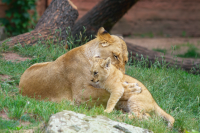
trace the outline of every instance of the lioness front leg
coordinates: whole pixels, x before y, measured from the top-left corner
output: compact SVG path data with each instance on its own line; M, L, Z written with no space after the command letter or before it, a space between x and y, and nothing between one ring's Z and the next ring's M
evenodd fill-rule
M73 93L73 100L75 100L75 104L78 105L86 103L88 107L93 107L94 105L96 106L103 105L105 108L110 95L110 93L104 89L100 88L97 88L92 85L89 83L85 83L83 84L79 86L75 86L74 84L73 89L73 90L77 89L78 90ZM79 89L80 88L82 89Z

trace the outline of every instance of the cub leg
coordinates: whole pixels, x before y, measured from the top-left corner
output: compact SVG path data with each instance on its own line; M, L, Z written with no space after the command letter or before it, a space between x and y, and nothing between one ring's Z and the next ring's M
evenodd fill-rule
M140 119L149 119L150 116L151 118L150 114L146 113L144 113L137 111L136 111L129 112L129 116L128 114L129 119L139 118Z
M140 102L139 101L135 101L131 100L131 97L128 101L128 105L127 103L129 110L129 116L127 116L131 119L132 119L136 117L140 119L147 119L151 116L145 111L145 109L140 106Z
M106 110L103 111L109 113L111 112L112 112L112 111L119 100L123 94L124 93L124 89L125 88L121 87L115 90L116 89L112 89L115 91L113 93L112 91L109 99L109 101L108 99Z

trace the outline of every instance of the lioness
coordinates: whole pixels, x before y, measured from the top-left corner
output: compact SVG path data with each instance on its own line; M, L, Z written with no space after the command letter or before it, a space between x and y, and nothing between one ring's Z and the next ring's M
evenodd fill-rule
M93 106L93 104L99 105L101 104L106 105L107 101L109 97L109 93L103 89L97 89L100 87L88 79L91 79L90 70L92 63L92 57L95 55L101 56L99 57L104 58L110 57L112 61L112 64L123 72L125 72L125 65L128 60L128 56L127 47L125 43L122 39L114 35L110 35L103 27L98 30L97 37L84 45L73 49L58 58L54 62L37 63L31 66L22 74L19 85L20 91L22 95L38 99L46 99L52 101L60 101L66 99L70 101L74 101L77 104L83 103L87 102L88 106Z
M121 91L123 87L122 88L122 83L132 84L133 83L138 83L141 88L142 86L142 92L140 93L124 93L123 97L129 98L127 104L122 105L121 108L125 111L124 107L129 109L125 109L129 112L131 118L133 112L136 117L141 118L146 118L151 115L147 113L153 112L162 117L166 120L168 121L168 125L170 128L173 124L175 120L171 115L167 114L164 110L159 107L148 90L142 83L135 79L129 76L122 73L114 66L110 63L110 59L108 57L106 60L102 59L98 59L97 61L93 61L95 62L92 68L91 67L91 72L93 76L93 82L98 83L99 83L100 87L105 88L107 88L110 93L111 91L111 95L109 100L107 106L106 112L111 112L116 103L122 95L123 91ZM120 107L120 103L119 102L118 107Z
M106 110L103 111L109 113L114 109L114 108L119 99L121 98L124 92L124 87L127 87L126 92L131 92L140 93L141 91L141 87L139 87L138 88L137 83L129 83L129 84L123 80L123 78L124 74L119 70L115 68L112 68L115 66L111 65L111 60L109 56L106 60L98 58L99 57L93 57L93 64L91 68L91 75L93 76L91 81L97 84L102 88L105 89L110 93L111 93L110 96L109 101L108 99Z

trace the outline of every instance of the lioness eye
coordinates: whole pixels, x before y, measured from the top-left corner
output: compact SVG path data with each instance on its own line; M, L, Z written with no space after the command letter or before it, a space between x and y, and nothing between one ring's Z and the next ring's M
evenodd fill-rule
M118 56L114 55L115 58L118 59Z
M94 75L98 74L98 72L94 72Z

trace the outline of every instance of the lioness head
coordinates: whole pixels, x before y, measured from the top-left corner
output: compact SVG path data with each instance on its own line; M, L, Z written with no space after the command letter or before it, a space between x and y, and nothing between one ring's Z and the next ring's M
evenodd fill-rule
M102 82L106 80L106 79L109 75L110 74L110 70L111 60L109 56L106 60L98 58L99 57L93 57L93 64L90 71L92 76L92 80L91 81L95 83L98 83L100 81Z
M99 47L100 55L101 53L101 58L106 59L108 57L110 57L112 63L116 68L120 70L124 73L125 73L125 65L128 61L128 53L126 43L119 37L114 35L110 35L102 26L97 33L97 38L100 43Z

